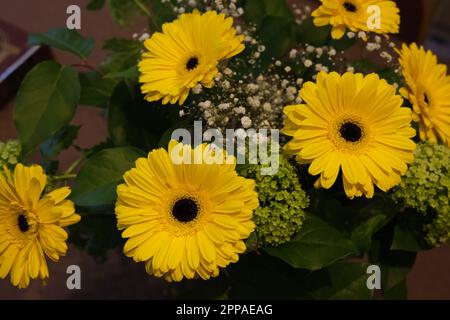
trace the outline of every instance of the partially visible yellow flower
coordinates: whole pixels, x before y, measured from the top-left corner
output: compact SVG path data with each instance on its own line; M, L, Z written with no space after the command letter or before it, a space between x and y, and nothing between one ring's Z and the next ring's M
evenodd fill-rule
M406 82L406 87L402 88L400 92L412 104L414 113L414 120L420 122L420 136L421 140L428 140L433 143L440 141L450 147L450 76L447 75L447 69L446 65L438 64L437 57L430 51L425 51L423 47L419 47L414 43L409 46L404 43L400 52L400 63L402 67L402 72Z
M371 198L374 194L374 184L385 192L400 182L400 176L407 172L408 166L414 159L413 152L416 146L410 138L415 137L415 131L411 126L411 110L402 106L403 100L396 92L395 88L374 74L367 75L346 73L342 76L334 72L330 73L320 72L316 83L307 82L299 93L306 104L288 106L283 110L287 117L283 131L287 135L294 138L284 147L288 153L296 156L297 161L302 164L311 164L308 171L312 175L320 175L315 185L318 188L322 187L328 189L334 185L341 171L344 190L349 198L364 196Z
M17 164L13 174L5 166L5 172L0 173L0 278L4 279L10 273L12 285L22 288L29 287L30 279L40 278L45 282L49 277L46 256L53 261L58 261L60 257L65 255L67 251L66 241L68 236L63 228L79 222L80 216L75 213L74 204L66 199L70 193L70 188L64 187L53 191L41 197L47 182L47 178L40 166L25 167L21 164Z
M162 277L168 281L180 281L184 278L190 279L195 278L207 279L219 275L219 269L238 261L238 255L246 250L245 240L255 228L252 218L253 212L259 204L254 181L238 176L235 169L235 159L224 152L215 151L207 145L200 145L192 150L191 146L171 141L168 150L160 149L150 152L147 158L138 159L135 167L124 175L125 183L117 187L118 198L116 209L119 230L124 230L121 236L128 239L123 252L137 262L145 262L147 272L157 277ZM218 158L231 160L226 164L213 163ZM203 153L206 161L201 164L193 159L201 159ZM181 159L192 159L191 164L181 163Z
M182 14L178 19L170 23L164 24L162 33L156 33L144 43L147 50L143 55L139 64L141 88L146 100L155 101L162 99L163 104L169 103L174 104L178 102L181 106L186 100L191 89L200 84L208 88L214 86L214 78L218 73L217 65L222 60L230 58L242 52L245 48L243 43L244 37L236 34L231 17L227 18L222 14L212 11L202 14L196 10L192 13Z
M321 0L322 3L320 7L311 14L314 19L314 25L319 26L332 25L332 38L339 39L343 37L347 28L354 32L359 31L371 31L379 34L398 33L400 21L399 9L394 1L378 0ZM378 6L380 14L380 25L377 27L373 16L376 11L371 10L371 6Z

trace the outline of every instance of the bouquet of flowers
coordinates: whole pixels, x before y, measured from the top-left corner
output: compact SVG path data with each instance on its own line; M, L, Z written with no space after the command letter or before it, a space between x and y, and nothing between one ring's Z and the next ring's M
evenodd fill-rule
M10 277L14 285L25 289L32 279L49 279L47 260L57 261L67 253L67 240L102 258L109 249L121 247L131 263L141 263L149 275L167 280L175 296L230 298L370 299L378 288L385 299L406 298L406 278L418 252L444 244L450 239L450 76L434 54L420 46L394 43L388 36L399 32L400 12L394 1L322 0L318 8L277 0L110 0L111 17L121 26L142 15L149 19L149 31L126 39L111 38L103 46L112 53L97 69L87 61L95 41L67 28L30 35L30 44L45 44L78 55L81 63L67 67L55 61L44 61L28 73L19 90L14 114L19 140L0 143L0 278ZM80 128L69 124L79 104L103 108L110 137L99 145L80 150L80 157L65 173L58 170L58 154L72 146ZM105 1L93 0L87 9L96 10L106 5ZM41 163L31 165L30 158L39 147ZM370 269L380 272L380 281L369 281Z

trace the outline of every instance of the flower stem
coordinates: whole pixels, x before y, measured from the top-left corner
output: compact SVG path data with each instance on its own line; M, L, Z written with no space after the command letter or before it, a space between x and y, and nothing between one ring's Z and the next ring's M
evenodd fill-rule
M151 17L151 13L148 9L141 1L142 0L134 0L134 2L138 7L146 16Z
M64 175L56 176L52 177L53 180L67 180L71 179L76 178L77 175L75 174L62 174Z

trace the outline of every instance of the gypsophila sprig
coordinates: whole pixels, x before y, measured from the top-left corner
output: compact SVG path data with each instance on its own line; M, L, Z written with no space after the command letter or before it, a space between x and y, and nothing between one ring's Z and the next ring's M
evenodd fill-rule
M262 175L260 170L262 165L252 165L244 166L239 169L240 175L256 180L256 190L259 196L260 207L255 210L254 215L254 221L256 225L256 230L258 247L271 246L278 246L290 241L295 234L301 229L305 215L305 210L309 205L309 199L305 191L303 190L297 174L296 168L282 155L280 155L279 171L274 175Z
M450 196L450 150L446 147L442 145L434 145L427 142L419 143L415 155L415 160L399 186L394 190L393 195L394 200L408 207L413 208L422 214L427 215L435 214L436 215L431 224L426 226L427 236L427 240L431 246L435 246L444 243L450 239L450 206L449 202Z

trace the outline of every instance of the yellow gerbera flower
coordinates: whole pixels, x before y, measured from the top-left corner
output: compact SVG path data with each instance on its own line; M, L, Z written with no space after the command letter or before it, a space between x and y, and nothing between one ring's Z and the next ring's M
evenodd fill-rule
M178 101L181 106L185 102L191 89L199 83L208 88L212 87L214 83L214 78L218 73L217 65L221 60L230 58L242 52L245 48L243 43L244 37L236 35L236 31L233 27L233 19L213 11L202 14L196 10L192 13L182 14L177 20L163 25L163 33L154 33L151 38L145 41L144 45L148 51L143 54L139 67L141 73L140 82L143 83L141 89L147 101L156 101L162 99L163 104L170 103L174 104Z
M248 179L238 176L235 170L235 159L222 152L220 157L228 159L230 164L213 164L212 149L206 145L201 145L192 150L190 146L171 141L168 150L160 149L150 152L148 158L137 159L136 167L124 174L125 183L117 187L118 198L116 209L119 230L125 229L121 236L128 238L123 252L137 262L146 262L146 271L151 275L164 278L168 281L180 281L184 278L190 279L199 277L205 279L217 276L220 268L224 268L230 263L238 261L238 255L246 250L244 241L255 228L252 218L253 210L259 206L254 180ZM193 159L202 153L206 155L204 164L182 163L178 159Z
M304 164L310 163L309 170L310 175L320 175L315 187L330 188L335 182L341 169L344 188L348 197L352 198L364 195L370 199L374 193L374 184L385 192L400 182L400 176L407 172L407 163L412 163L415 144L410 138L415 137L415 131L411 126L411 109L402 107L403 99L395 93L395 88L374 74L367 75L348 73L342 74L321 72L318 76L317 83L307 82L299 93L306 104L289 106L283 110L287 117L283 131L286 135L294 137L285 147L288 153L296 156L298 162Z
M46 256L55 261L66 254L67 250L66 240L68 235L63 228L79 222L80 216L75 213L74 204L66 199L70 193L70 188L64 187L53 191L41 197L42 193L47 182L47 178L40 166L26 167L19 163L15 168L13 175L5 166L5 172L0 174L0 278L4 279L10 273L12 285L22 288L28 287L31 279L41 278L44 282L49 278L49 273L46 260Z
M381 34L392 33L398 33L399 29L400 19L399 10L394 1L378 0L321 0L322 3L320 7L312 13L313 21L316 26L332 25L332 37L339 40L344 35L347 27L353 32L360 31L369 31ZM380 14L380 22L379 26L370 26L372 23L372 15L377 12L370 10L372 6L378 6Z
M413 104L413 120L420 122L420 138L435 143L439 140L450 148L450 76L447 75L447 69L446 65L438 64L437 57L430 51L425 51L423 47L418 47L415 43L409 46L404 44L400 52L400 63L402 67L403 75L406 81L406 87L401 89L400 93Z

